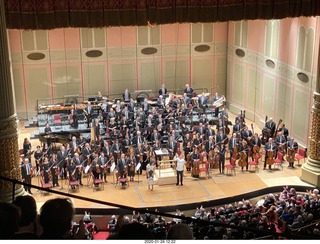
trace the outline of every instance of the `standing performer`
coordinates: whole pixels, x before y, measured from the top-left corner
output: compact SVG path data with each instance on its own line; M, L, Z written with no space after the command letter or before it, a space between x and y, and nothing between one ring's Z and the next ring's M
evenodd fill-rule
M289 163L289 167L295 168L294 167L295 154L297 153L298 148L298 144L294 139L292 136L291 138L288 142L287 149L288 151L287 160Z
M122 95L124 103L125 102L129 102L131 98L131 95L129 91L127 90L129 89L125 89L124 93Z
M199 154L198 150L195 146L194 151L191 158L192 163L192 167L191 176L195 178L199 178L199 169L200 153Z
M188 85L190 84L186 84L185 86L184 93L190 98L194 97L193 96L193 89Z
M31 163L30 163L28 158L24 158L23 162L25 163L21 166L21 169L22 181L28 184L31 184L32 168ZM32 195L31 188L30 186L24 186L25 191L30 192L28 193Z
M135 175L136 159L134 154L132 153L131 153L128 160L128 176L130 177L130 181L132 181L133 183Z
M148 190L154 191L153 190L154 180L154 173L155 169L154 160L150 160L150 161L147 166L146 169L146 173L148 185Z
M50 164L48 160L48 158L46 155L43 159L43 162L41 166L40 167L40 176L38 177L42 177L40 179L44 181L42 182L46 184L49 183L52 177L50 169Z
M127 163L128 163L124 153L123 152L118 160L117 169L119 173L121 178L125 178L127 175Z
M107 179L108 165L108 158L106 157L105 156L104 152L100 152L100 157L99 155L98 163L100 166L102 170L101 173L101 180L103 177L104 182L107 183Z
M176 161L177 159L176 165L177 181L176 185L178 186L180 182L181 186L184 184L183 183L183 175L184 167L186 163L185 158L184 160L183 156L181 152L180 155L176 154L174 158Z
M91 107L91 102L87 102L89 103L86 105L88 105L84 110L85 116L86 114L87 124L87 128L90 128L90 124L92 116L94 112L92 105Z
M167 88L165 88L165 84L163 83L161 88L159 90L159 95L161 95L165 98L167 95Z
M58 186L59 186L58 180L59 172L59 168L57 158L57 154L52 154L50 161L51 172L52 176L52 183L53 187Z
M78 153L74 153L74 156L72 160L74 165L76 166L75 176L76 180L78 180L81 186L83 186L82 180L82 176L83 166L82 164L83 160L81 159L79 154Z
M265 155L264 170L266 169L266 165L268 161L269 169L270 171L271 169L271 167L274 162L274 158L276 158L276 145L273 141L272 137L270 137L265 145Z
M225 162L225 153L226 151L225 144L223 143L217 145L219 157L219 170L220 174L224 174Z
M36 146L36 152L35 150L34 155L36 165L36 169L37 173L39 171L39 167L42 165L43 157L43 153L39 145Z
M240 145L240 155L239 164L241 168L242 172L243 170L243 168L246 167L246 171L248 171L248 154L249 148L246 140L243 139Z

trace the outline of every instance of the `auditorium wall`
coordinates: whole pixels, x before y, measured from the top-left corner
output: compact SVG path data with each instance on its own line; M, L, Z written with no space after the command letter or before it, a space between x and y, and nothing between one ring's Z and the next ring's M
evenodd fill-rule
M310 125L310 113L312 105L312 95L315 88L317 73L319 38L319 18L289 18L281 20L272 20L268 21L262 20L229 22L227 65L228 70L227 83L227 99L229 108L234 114L244 110L247 118L256 122L261 129L264 125L266 116L271 117L278 125L279 119L283 120L291 135L303 146L307 147Z
M227 70L226 66L227 50L227 23L220 23L174 24L157 26L135 27L114 27L97 29L71 28L48 30L18 30L8 29L8 35L16 100L17 112L20 119L30 119L36 115L37 104L63 102L67 97L80 96L88 97L96 95L99 90L104 95L118 94L112 98L119 96L127 87L131 93L137 90L151 90L156 93L163 82L169 90L181 90L185 88L185 84L189 83L194 88L204 88L213 93L217 91L225 95Z

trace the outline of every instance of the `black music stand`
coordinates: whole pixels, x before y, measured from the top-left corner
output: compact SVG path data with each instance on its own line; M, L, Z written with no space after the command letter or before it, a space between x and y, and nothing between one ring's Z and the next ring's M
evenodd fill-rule
M139 161L138 164L137 164L135 169L136 171L137 172L138 172L141 166L141 164ZM138 183L143 181L141 180L140 182L139 178L139 175L141 174L138 174L138 179L137 181Z
M114 181L114 176L115 172L114 174L115 166L116 166L115 163L112 163L111 167L110 168L110 173L112 173L113 177L113 182L110 184L116 184L115 179Z

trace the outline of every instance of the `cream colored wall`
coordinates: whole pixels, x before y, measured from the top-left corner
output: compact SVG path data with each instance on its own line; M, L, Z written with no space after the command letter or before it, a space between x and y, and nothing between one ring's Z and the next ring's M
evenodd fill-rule
M261 128L264 126L265 116L272 117L277 124L281 118L288 128L290 134L303 146L307 146L310 121L310 113L312 102L312 94L315 88L315 82L317 75L317 57L319 41L319 34L318 26L320 23L318 18L296 18L292 19L277 20L275 23L260 20L247 22L248 45L239 45L239 38L233 37L238 33L237 29L239 24L229 22L228 55L228 75L227 82L228 90L227 97L228 105L231 111L237 113L241 110L245 110L247 118L254 120ZM299 43L298 34L301 27L305 30L305 45ZM298 79L297 75L300 71L308 77L309 81L305 83ZM244 57L237 56L236 52L237 48L242 50L246 53ZM274 63L274 67L267 65L268 59ZM272 31L269 27L271 26L279 26ZM269 35L273 35L273 38L265 38ZM300 68L295 65L301 63ZM297 60L299 57L305 60Z

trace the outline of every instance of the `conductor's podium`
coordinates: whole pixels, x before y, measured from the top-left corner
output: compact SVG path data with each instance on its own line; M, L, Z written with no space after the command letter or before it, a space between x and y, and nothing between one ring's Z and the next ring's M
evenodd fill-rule
M176 184L177 179L176 176L176 160L160 160L162 161L158 161L159 167L158 165L158 169L155 170L154 176L154 180L156 184L160 186L163 185Z

